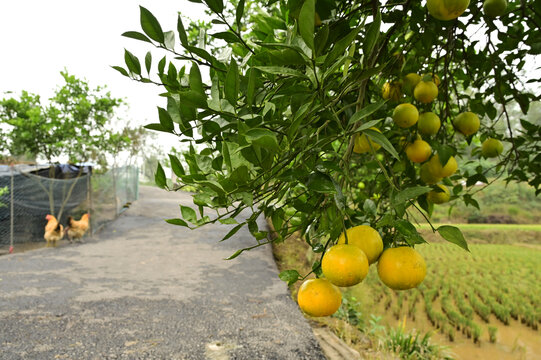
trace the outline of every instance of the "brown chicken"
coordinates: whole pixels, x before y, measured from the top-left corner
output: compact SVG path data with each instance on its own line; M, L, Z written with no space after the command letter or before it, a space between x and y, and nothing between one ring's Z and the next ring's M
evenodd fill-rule
M71 243L73 239L81 239L86 232L89 228L89 221L90 215L87 213L83 214L80 220L74 220L72 216L68 216L68 224L66 228L66 232L68 236L68 239Z
M56 242L62 239L64 235L64 228L57 220L53 215L48 214L46 217L47 223L45 227L44 239L46 240L48 246L56 246Z

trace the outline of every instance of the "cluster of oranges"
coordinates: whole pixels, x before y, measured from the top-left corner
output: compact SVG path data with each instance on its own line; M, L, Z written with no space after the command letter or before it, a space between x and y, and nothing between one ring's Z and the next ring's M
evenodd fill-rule
M378 231L367 225L361 225L349 229L339 237L338 243L327 250L324 255L321 264L321 268L324 278L306 280L301 286L298 293L298 304L305 313L312 316L328 316L337 311L340 306L342 298L339 287L346 287L353 286L359 283L367 276L370 265L376 263L379 277L384 284L395 290L404 290L416 287L422 282L426 274L426 264L421 255L411 247L397 247L384 250L382 239Z

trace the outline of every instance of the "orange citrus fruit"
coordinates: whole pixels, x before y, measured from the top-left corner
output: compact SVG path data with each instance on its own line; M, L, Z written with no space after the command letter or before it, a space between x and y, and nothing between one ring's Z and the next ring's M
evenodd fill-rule
M441 181L442 177L437 176L436 174L433 174L429 162L422 164L420 170L420 177L423 182L430 185L435 184Z
M415 87L421 80L421 76L415 73L409 73L403 77L403 84L402 88L403 88L405 93L411 95Z
M486 158L496 157L500 155L503 151L503 146L502 142L496 139L491 138L487 138L482 144L482 150L481 148L482 155Z
M480 126L480 121L477 115L471 112L464 112L455 117L453 124L457 130L466 136L472 135L477 132Z
M409 160L416 163L421 163L425 161L431 156L432 150L429 144L422 140L418 139L406 146L406 154Z
M434 135L438 132L441 125L441 122L439 118L435 113L431 112L426 112L419 115L418 123L417 127L419 132L423 135Z
M455 173L458 168L458 164L456 160L453 156L450 157L445 165L446 166L442 166L438 154L437 154L432 157L428 163L431 174L436 175L434 176L444 178L450 176Z
M464 12L469 6L470 0L428 0L427 3L428 12L435 18L441 20L451 20L456 18L463 14Z
M507 1L505 0L485 0L483 4L483 10L486 16L493 18L498 17L504 14L506 10L507 6Z
M450 193L449 189L445 186L443 185L437 184L438 189L436 190L431 190L427 195L427 200L432 203L436 204L440 204L448 202L450 199Z
M391 83L387 82L383 85L382 90L382 95L383 99L390 99L394 101L399 101L403 94L401 90L401 86L400 82L396 81L394 81Z
M326 251L322 259L321 268L324 275L332 284L339 286L352 286L357 284L363 280L367 275L369 266L367 258L364 252L357 246L346 244L336 244Z
M413 105L409 103L404 103L399 105L394 109L392 117L396 125L402 128L407 128L413 126L417 122L419 115L417 108Z
M417 251L410 247L404 247L390 248L383 252L378 262L378 275L383 283L392 289L397 290L404 290L416 287L423 281L426 275L426 264L423 258Z
M369 264L375 263L383 250L383 241L378 231L367 225L359 225L346 230L347 237L349 245L353 245L359 247L363 251L367 258ZM338 244L344 244L346 239L345 235L343 232L338 239Z
M420 102L425 104L430 103L436 99L438 94L438 89L436 85L433 81L421 81L414 87L414 96L416 100Z
M360 153L370 152L371 150L370 143L375 152L377 150L382 146L367 137L369 136L365 135L367 134L357 134L355 140L353 152ZM371 127L370 129L381 133L381 131L375 127Z
M310 279L303 282L298 292L297 299L300 308L308 315L316 317L329 316L335 313L341 305L342 296L340 290L326 279Z

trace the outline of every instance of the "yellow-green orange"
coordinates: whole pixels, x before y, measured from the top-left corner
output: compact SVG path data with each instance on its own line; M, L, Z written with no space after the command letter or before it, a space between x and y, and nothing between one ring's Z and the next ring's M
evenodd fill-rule
M353 152L360 153L370 152L371 150L370 144L372 147L374 151L378 150L381 146L368 137L366 134L356 135ZM370 129L381 133L381 131L375 127L371 127Z
M493 18L498 17L504 14L506 10L507 6L507 1L505 0L485 0L483 4L483 10L486 16Z
M430 156L432 151L430 145L426 142L422 140L418 139L411 144L406 147L406 154L409 160L416 163L421 163L427 160Z
M456 172L458 168L458 164L456 160L453 156L449 157L449 158L445 166L442 166L438 154L437 154L432 157L428 163L428 166L430 173L437 177L445 178L450 176Z
M482 155L486 158L496 157L500 155L503 151L503 146L502 142L496 139L491 138L487 138L482 144Z
M438 132L441 125L441 122L439 118L435 113L431 112L426 112L419 115L417 127L419 132L423 135L434 135Z
M391 83L387 82L383 85L382 90L382 96L385 100L390 99L394 101L399 101L403 94L401 90L401 86L400 82L396 81L395 81Z
M419 114L417 108L413 105L409 103L405 103L399 105L394 109L392 117L396 125L402 128L407 128L413 126L418 120Z
M445 186L443 185L437 184L438 190L431 190L427 195L427 200L432 203L436 204L440 204L448 202L450 199L450 193L449 189Z
M403 77L403 83L402 88L406 94L412 94L413 90L417 84L421 81L421 76L415 73L409 73Z
M430 73L428 74L423 74L422 79L429 80L433 81L436 85L438 88L441 83L441 81L438 75L436 74ZM426 78L428 79L425 79Z
M472 135L477 132L480 126L480 121L477 115L471 112L464 112L455 117L453 124L457 130L466 136Z
M383 283L392 289L397 290L404 290L416 287L423 281L426 275L426 264L423 258L417 251L410 247L398 247L388 249L383 252L378 262L378 275Z
M443 177L440 177L432 173L431 168L429 162L422 164L420 170L420 177L423 182L430 185L435 184L441 181Z
M464 11L469 7L470 0L428 0L427 3L428 12L434 17L440 20L450 20L455 19L464 13Z
M415 87L414 92L414 96L416 100L420 102L425 104L430 103L436 99L438 94L438 89L436 85L433 81L420 81Z
M383 250L383 244L382 239L377 230L367 225L359 225L346 230L349 245L353 245L359 247L365 254L370 265L375 262L376 262ZM343 232L338 239L338 244L344 244L346 239Z
M300 308L308 315L316 317L329 316L335 313L341 305L342 296L340 290L326 279L309 279L304 282L299 289L297 299Z
M356 285L364 279L368 272L369 263L365 254L359 247L348 244L338 244L333 246L324 253L321 265L321 269L325 277L333 284L339 286L344 287Z

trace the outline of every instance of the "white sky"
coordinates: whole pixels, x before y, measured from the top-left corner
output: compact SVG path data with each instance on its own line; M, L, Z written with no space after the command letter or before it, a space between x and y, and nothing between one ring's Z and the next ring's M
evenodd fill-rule
M165 104L158 94L161 88L150 84L142 84L128 79L109 66L114 65L124 66L124 47L137 55L144 65L144 54L153 47L149 44L123 37L122 32L135 30L142 32L139 21L139 5L148 9L158 18L164 31L176 30L177 12L181 11L182 16L196 19L203 15L202 6L183 0L98 0L88 1L66 0L0 0L0 98L21 94L23 89L41 95L43 100L51 97L54 89L63 82L60 73L65 67L69 73L79 78L85 78L93 88L99 85L105 85L114 97L125 98L130 107L127 114L120 115L125 119L132 121L132 125L142 125L152 122L158 122L156 106ZM166 151L176 142L174 136L165 134L159 138ZM159 51L153 51L153 67L164 54ZM16 94L3 94L11 90ZM184 20L185 27L188 21Z

